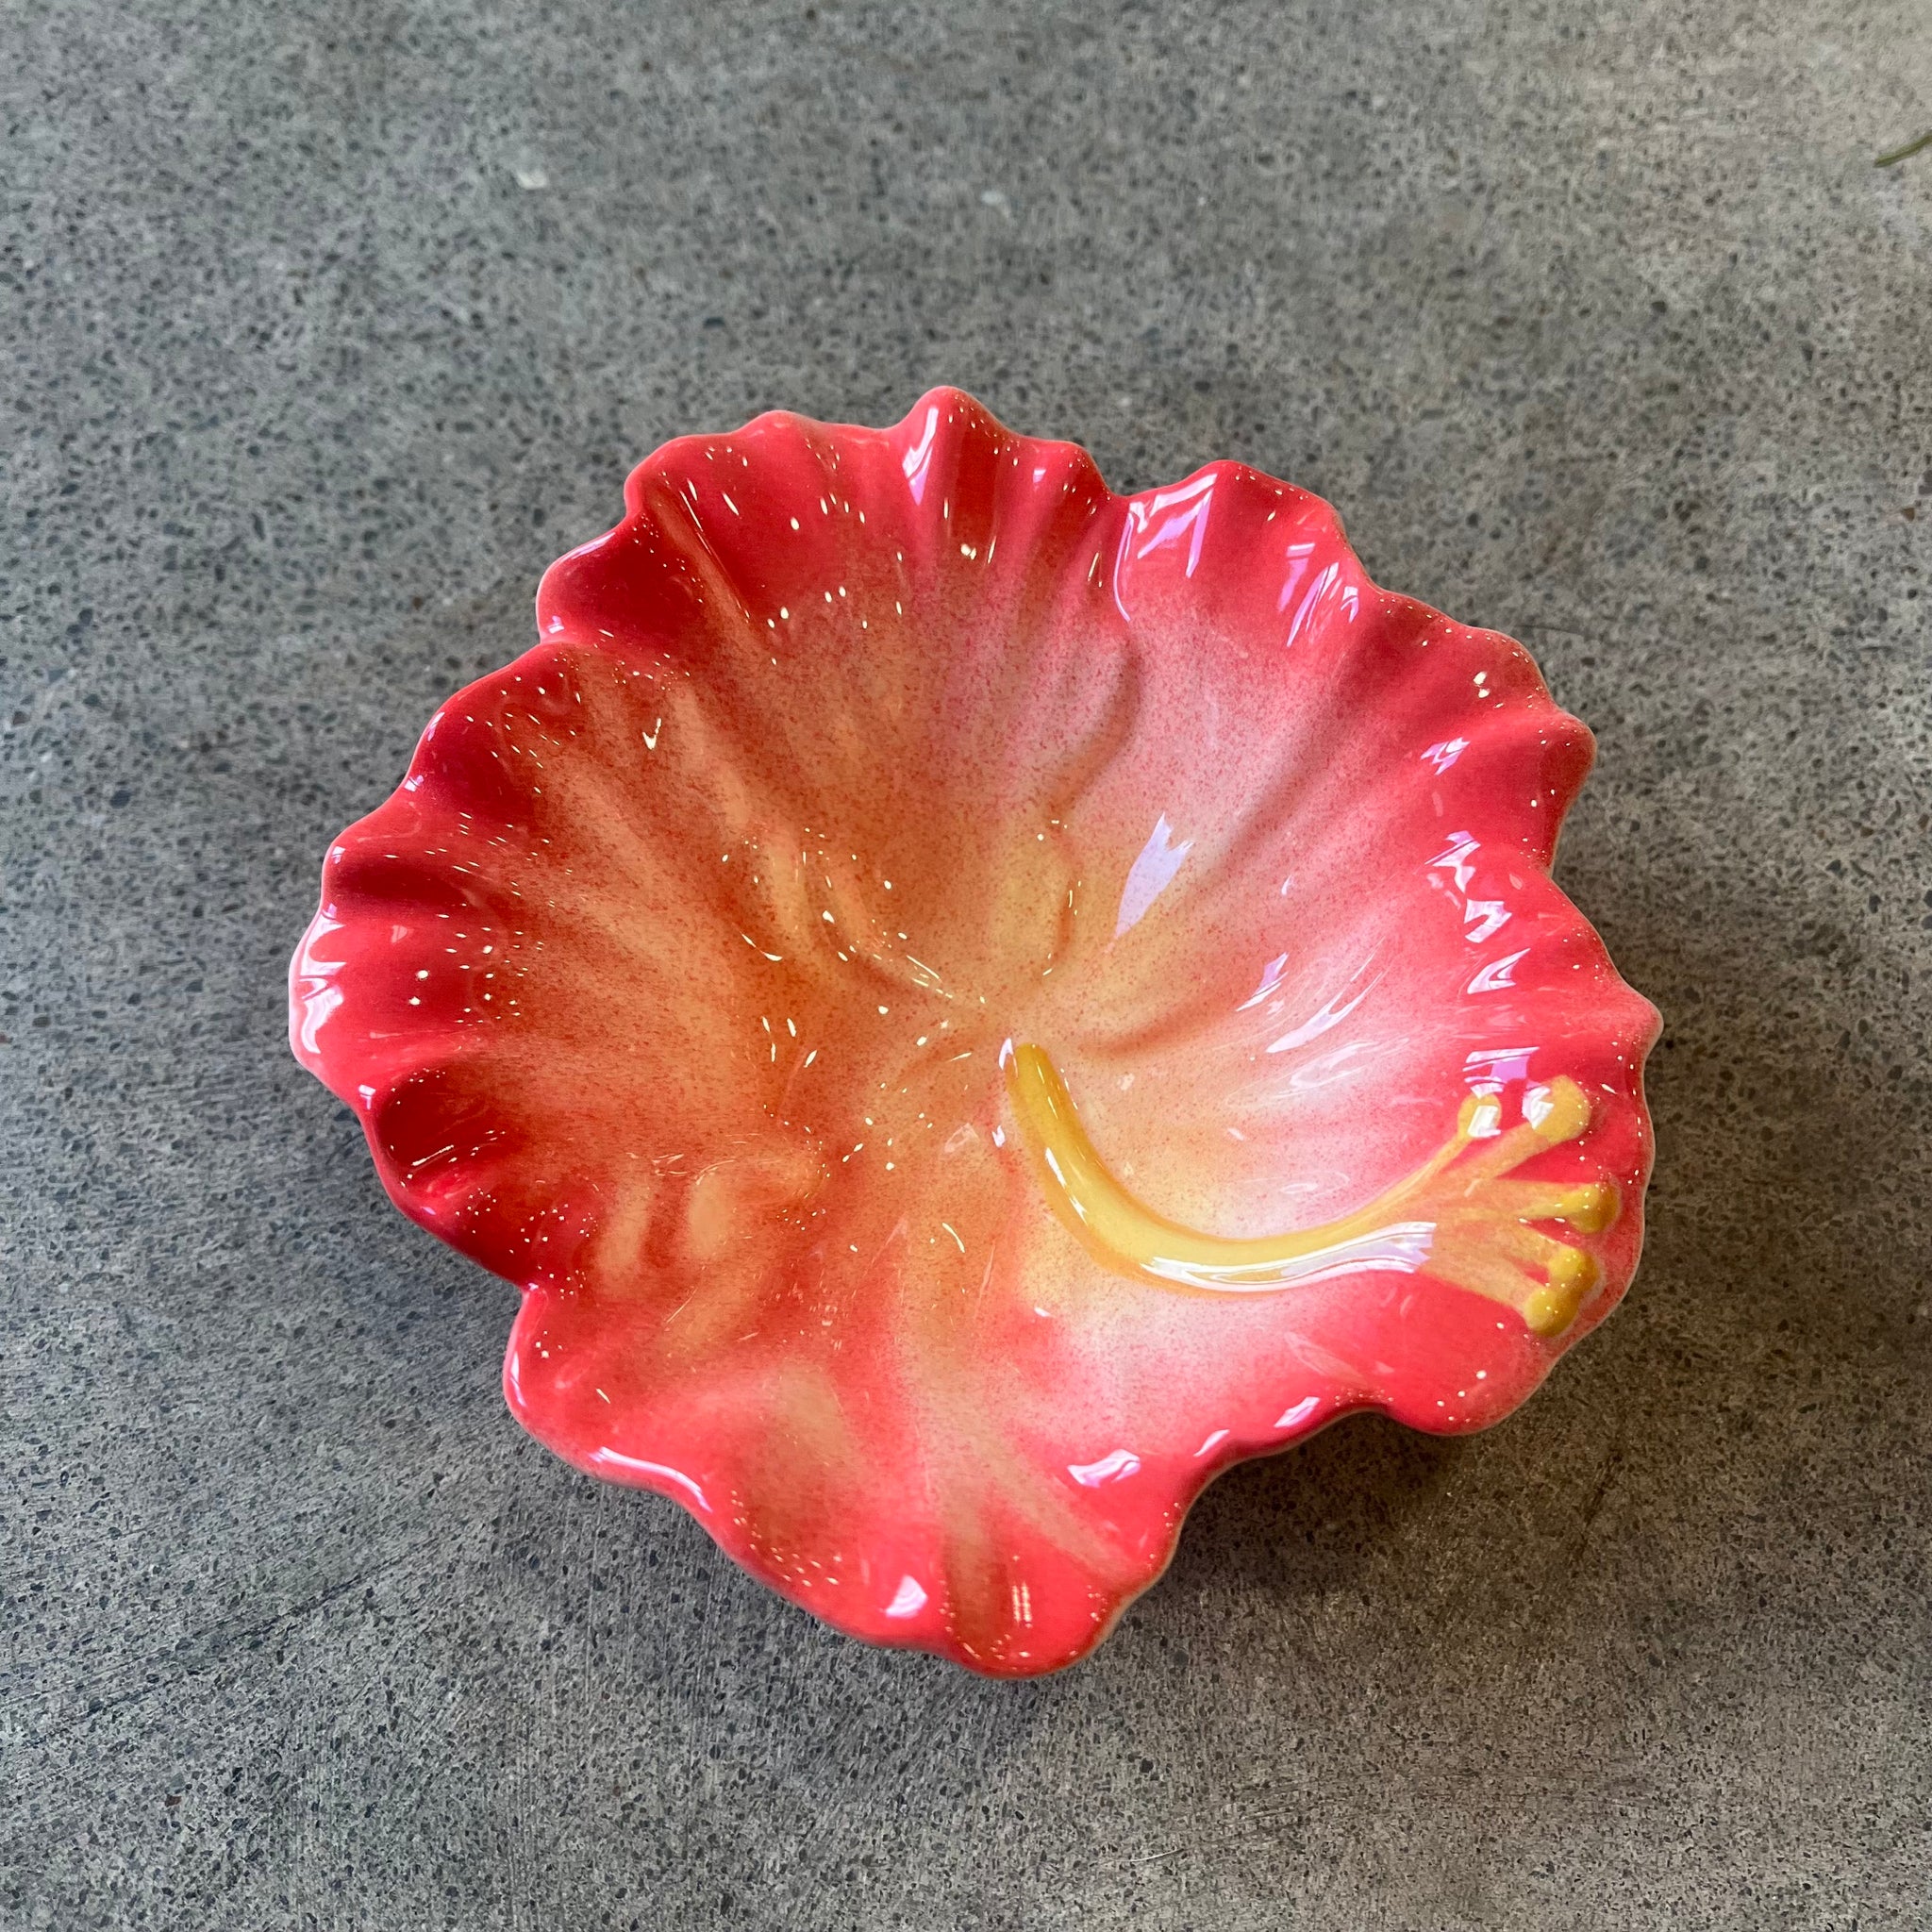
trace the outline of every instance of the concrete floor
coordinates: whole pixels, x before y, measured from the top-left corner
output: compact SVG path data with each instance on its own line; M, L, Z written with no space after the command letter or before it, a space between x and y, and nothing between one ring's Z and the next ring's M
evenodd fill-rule
M998 1928L1853 1928L1932 1926L1932 152L1885 171L1872 158L1932 124L1932 25L1920 0L841 6L13 4L0 21L0 1924L10 1927ZM1018 1688L836 1639L738 1575L673 1506L583 1481L518 1434L496 1391L512 1295L387 1208L352 1121L286 1055L281 978L330 834L387 792L438 697L524 645L541 566L615 518L625 470L662 438L773 406L886 422L937 379L967 385L1019 427L1087 441L1117 485L1144 486L1234 455L1329 494L1378 578L1526 640L1602 744L1561 875L1670 1024L1652 1069L1660 1153L1649 1256L1625 1309L1492 1436L1449 1444L1361 1420L1209 1492L1170 1574L1089 1666Z

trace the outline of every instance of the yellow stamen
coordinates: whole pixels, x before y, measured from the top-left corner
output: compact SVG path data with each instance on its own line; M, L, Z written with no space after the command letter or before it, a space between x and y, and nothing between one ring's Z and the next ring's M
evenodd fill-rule
M1568 1326L1600 1276L1588 1252L1529 1227L1531 1222L1559 1222L1583 1234L1601 1231L1616 1217L1617 1189L1607 1181L1574 1184L1508 1181L1505 1177L1536 1155L1581 1136L1591 1121L1591 1103L1577 1083L1561 1077L1548 1088L1538 1118L1498 1134L1500 1105L1493 1097L1472 1095L1461 1107L1455 1135L1416 1170L1352 1214L1311 1228L1256 1240L1201 1234L1154 1213L1124 1190L1095 1151L1051 1057L1035 1045L1018 1045L1008 1063L1008 1091L1029 1152L1055 1212L1104 1264L1168 1287L1224 1292L1267 1292L1359 1272L1426 1273L1508 1304L1537 1334L1552 1338Z

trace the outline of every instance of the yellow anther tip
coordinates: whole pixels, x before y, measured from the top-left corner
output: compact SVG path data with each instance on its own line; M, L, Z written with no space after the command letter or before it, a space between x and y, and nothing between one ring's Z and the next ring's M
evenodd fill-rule
M1564 1075L1553 1082L1547 1091L1546 1109L1535 1124L1536 1134L1546 1145L1557 1145L1575 1139L1589 1126L1591 1113L1591 1102L1577 1083Z
M1620 1208L1620 1198L1615 1187L1607 1183L1591 1183L1578 1189L1560 1218L1581 1233L1599 1233L1610 1226L1617 1218Z
M1580 1249L1567 1248L1550 1263L1547 1283L1532 1291L1523 1305L1524 1319L1531 1331L1547 1340L1559 1335L1571 1324L1582 1304L1596 1284L1601 1274L1594 1257Z

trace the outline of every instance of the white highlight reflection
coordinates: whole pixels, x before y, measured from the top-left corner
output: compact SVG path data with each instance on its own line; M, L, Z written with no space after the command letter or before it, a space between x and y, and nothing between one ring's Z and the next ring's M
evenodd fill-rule
M1322 1399L1318 1396L1312 1395L1303 1399L1292 1406L1276 1420L1274 1427L1278 1429L1292 1428L1305 1421L1320 1407Z
M291 992L301 1014L298 1036L301 1052L314 1057L319 1051L319 1032L332 1013L342 1005L343 993L332 983L340 962L317 958L316 949L318 941L341 929L342 923L319 910L303 937L291 975Z
M1463 935L1470 943L1481 943L1492 937L1511 919L1512 914L1505 902L1498 900L1482 900L1471 898L1465 901L1464 921L1473 927Z
M1193 846L1191 839L1171 846L1173 827L1163 813L1130 869L1124 888L1117 919L1115 937L1121 937L1141 919L1176 874Z
M588 1459L593 1466L615 1468L643 1476L655 1483L668 1484L689 1496L699 1509L710 1514L710 1506L701 1487L692 1479L671 1466L627 1456L608 1447L601 1447L591 1453Z
M1286 1052L1305 1044L1325 1033L1356 1010L1377 982L1372 981L1345 1002L1340 991L1320 1009L1298 1026L1271 1043L1265 1050L1269 1054Z
M343 993L325 978L310 975L300 977L298 998L301 1011L300 1039L303 1051L311 1057L319 1054L319 1036L322 1027L343 1002Z
M1145 558L1158 549L1178 542L1184 536L1190 541L1184 574L1191 578L1198 567L1211 507L1215 476L1211 474L1197 477L1174 490L1158 491L1147 499L1129 500L1111 575L1111 592L1123 619L1132 621L1124 595L1128 563Z
M1291 648L1309 622L1324 596L1336 585L1341 575L1340 562L1331 562L1319 573L1301 601L1291 623L1285 644Z
M1416 1273L1427 1263L1437 1224L1432 1222L1392 1223L1306 1256L1238 1264L1208 1264L1155 1256L1141 1263L1149 1274L1182 1285L1225 1292L1262 1292L1291 1285L1307 1285L1356 1273L1392 1272Z
M1470 994L1514 989L1513 969L1527 956L1527 947L1487 963L1473 977L1466 990Z
M914 1615L927 1604L927 1593L917 1580L908 1574L903 1575L892 1599L886 1608L885 1616L894 1619L906 1619Z
M1458 831L1451 834L1445 849L1428 863L1430 869L1450 869L1457 891L1466 891L1474 876L1474 867L1469 862L1480 844L1466 831Z
M902 466L916 504L922 505L927 471L938 427L939 408L935 406L928 408L925 423L918 441L904 454Z
M1123 1448L1113 1451L1091 1464L1069 1466L1068 1473L1082 1487L1096 1488L1104 1484L1126 1479L1139 1473L1141 1467L1141 1457L1130 1450Z
M1278 988L1284 975L1288 957L1285 953L1277 956L1267 964L1257 991L1235 1010L1240 1011L1249 1010L1260 1004Z

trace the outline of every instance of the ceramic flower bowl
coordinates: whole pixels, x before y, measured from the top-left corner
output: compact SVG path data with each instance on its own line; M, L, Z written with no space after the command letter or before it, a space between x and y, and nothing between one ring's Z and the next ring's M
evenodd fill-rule
M527 1428L583 1471L675 1497L751 1573L843 1631L1017 1676L1079 1658L1167 1563L1188 1506L1215 1473L1366 1407L1430 1431L1472 1431L1507 1414L1623 1294L1637 1258L1650 1142L1640 1074L1657 1022L1546 870L1591 748L1518 645L1374 587L1323 501L1231 462L1122 499L1077 447L1014 436L959 392L936 391L894 429L831 427L785 414L666 445L630 477L624 523L545 575L535 649L452 699L431 720L400 791L338 840L291 974L294 1051L361 1119L384 1185L404 1212L523 1290L505 1368L508 1401Z

